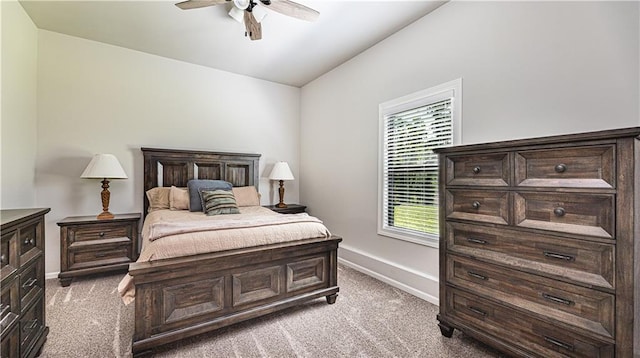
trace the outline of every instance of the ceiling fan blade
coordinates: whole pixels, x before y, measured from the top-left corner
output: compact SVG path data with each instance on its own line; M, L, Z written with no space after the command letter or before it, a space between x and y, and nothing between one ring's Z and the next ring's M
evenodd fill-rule
M253 11L244 10L244 21L246 29L246 34L244 34L249 36L251 40L259 40L262 38L262 34L261 25L256 19L252 12Z
M303 5L289 0L271 0L269 5L263 0L263 5L267 8L285 15L289 16L303 20L310 21L314 21L319 17L319 12Z
M223 4L231 0L189 0L174 4L181 9L185 10L190 9L199 8Z

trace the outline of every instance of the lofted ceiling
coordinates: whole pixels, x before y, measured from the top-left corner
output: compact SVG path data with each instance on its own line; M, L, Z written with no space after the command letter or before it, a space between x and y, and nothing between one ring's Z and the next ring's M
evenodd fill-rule
M233 3L182 11L174 5L177 1L77 1L41 1L21 0L21 4L38 28L113 45L279 83L300 87L332 69L442 5L446 1L358 0L297 0L302 4L321 12L316 22L306 22L268 10L268 14L262 21L262 40L252 41L245 35L244 25L227 15Z

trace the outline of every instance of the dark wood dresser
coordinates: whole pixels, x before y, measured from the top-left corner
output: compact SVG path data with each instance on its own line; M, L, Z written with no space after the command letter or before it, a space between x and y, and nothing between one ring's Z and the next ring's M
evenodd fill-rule
M44 216L51 210L48 208L31 209L0 210L1 232L1 284L0 322L1 332L1 343L0 352L2 357L33 357L39 354L49 331L45 319L45 307L44 296L45 290L44 267L45 241L45 229Z
M525 357L640 357L640 166L640 127L634 128L454 147L438 150L440 163L440 312L437 318L443 335L450 337L455 328L511 355Z
M61 270L58 277L62 286L69 286L74 277L119 270L126 271L130 263L135 262L138 256L138 236L140 216L139 212L129 214L118 214L112 219L98 219L94 216L82 216L68 217L57 223L60 227L61 261Z

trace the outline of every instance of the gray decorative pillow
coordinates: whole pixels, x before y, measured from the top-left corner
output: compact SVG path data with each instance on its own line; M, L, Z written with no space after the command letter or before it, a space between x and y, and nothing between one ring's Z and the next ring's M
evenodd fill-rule
M201 190L202 198L202 204L204 213L208 216L226 214L240 214L236 201L232 191L222 190Z
M232 190L232 184L228 182L220 180L193 179L188 181L187 186L188 187L190 200L189 205L189 210L193 212L196 211L203 211L202 203L200 195L200 191L203 189L214 190Z

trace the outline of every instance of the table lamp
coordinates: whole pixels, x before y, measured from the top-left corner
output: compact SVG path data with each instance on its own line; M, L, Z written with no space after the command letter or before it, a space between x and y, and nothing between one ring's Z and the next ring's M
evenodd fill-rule
M82 174L80 178L97 179L102 179L102 190L101 195L103 210L103 212L96 217L99 219L113 219L114 215L109 212L110 191L108 190L109 186L109 179L126 179L128 178L122 167L116 157L111 154L96 154L92 159Z
M287 163L280 161L275 164L269 176L269 180L279 180L279 202L275 207L282 208L287 208L287 205L283 201L284 195L284 191L283 181L288 180L293 180L294 178L292 173Z

